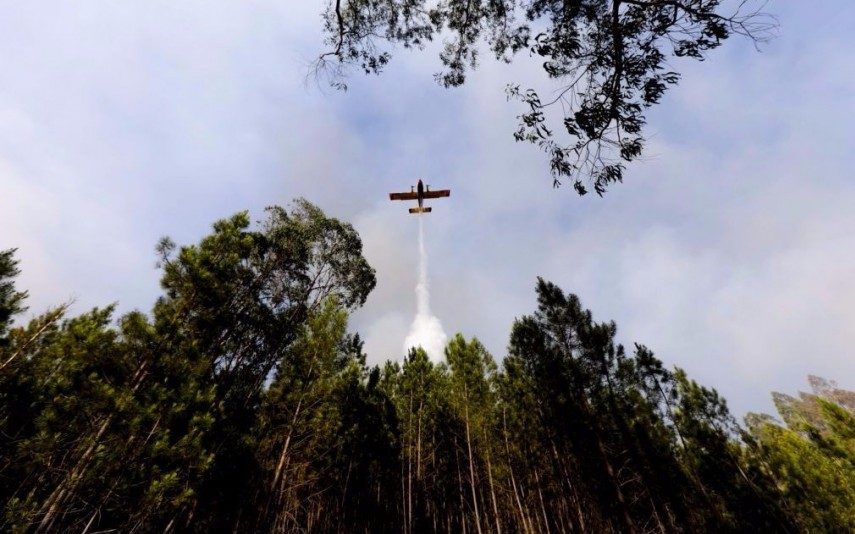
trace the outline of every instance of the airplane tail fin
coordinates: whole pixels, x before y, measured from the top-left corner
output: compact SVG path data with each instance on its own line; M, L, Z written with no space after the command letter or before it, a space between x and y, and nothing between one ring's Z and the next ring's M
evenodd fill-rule
M430 207L414 207L416 208L411 208L409 209L409 213L414 214L426 213L430 213L433 209Z

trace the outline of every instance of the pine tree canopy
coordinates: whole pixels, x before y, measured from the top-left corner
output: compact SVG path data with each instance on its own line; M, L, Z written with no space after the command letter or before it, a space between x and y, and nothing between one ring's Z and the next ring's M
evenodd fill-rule
M262 221L253 224L247 212L217 222L201 241L180 248L165 237L157 247L163 292L150 309L117 316L114 305L71 314L67 304L20 322L25 294L14 285L18 269L13 249L0 255L0 530L14 532L638 532L845 532L855 530L855 394L819 377L810 377L811 393L773 395L781 420L752 413L741 426L717 392L668 367L643 345L622 346L614 322L597 322L578 297L543 279L536 281L536 305L512 324L507 353L496 359L478 339L455 334L446 346L443 363L434 363L421 347L376 367L367 365L361 337L348 329L348 314L365 303L376 282L355 229L300 199L287 208L270 208Z

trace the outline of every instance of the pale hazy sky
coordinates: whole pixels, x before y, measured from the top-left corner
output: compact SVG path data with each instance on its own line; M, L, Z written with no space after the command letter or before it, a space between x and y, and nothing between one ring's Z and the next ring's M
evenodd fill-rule
M721 390L737 413L771 408L768 391L804 388L807 373L819 374L855 387L855 140L849 129L855 121L855 5L847 1L773 2L769 8L780 17L780 36L757 53L749 43L735 38L703 63L679 62L685 78L649 116L647 156L627 169L625 182L601 198L552 189L545 158L532 146L514 143L511 134L520 108L505 101L504 84L541 79L534 64L523 62L509 67L487 61L462 89L444 90L432 82L437 56L400 51L382 78L352 74L346 94L329 90L307 79L308 65L320 49L321 3L280 0L0 1L0 248L18 247L32 312L74 297L77 311L118 300L121 310L148 309L159 292L153 245L164 234L186 244L204 235L214 220L248 208L260 219L263 207L304 195L333 215L353 222L362 235L368 259L377 270L378 287L350 324L366 338L370 362L401 357L401 345L415 310L417 221L385 196L389 190L404 190L420 176L434 187L451 187L453 196L436 204L426 223L433 308L446 330L480 338L499 360L504 354L512 319L534 310L534 279L540 274L578 295L598 320L617 320L621 343L643 342L668 364L684 366L695 379Z

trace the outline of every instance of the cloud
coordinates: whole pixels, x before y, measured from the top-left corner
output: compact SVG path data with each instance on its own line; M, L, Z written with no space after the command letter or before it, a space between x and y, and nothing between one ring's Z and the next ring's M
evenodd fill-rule
M535 79L535 85L550 90L533 59L509 66L486 61L462 89L443 90L432 82L436 56L399 51L382 77L352 76L347 94L307 84L307 65L321 47L319 5L265 0L242 2L91 2L70 6L25 3L7 7L0 19L0 227L0 247L18 246L33 312L76 295L79 309L120 300L121 309L148 308L159 292L152 246L166 233L181 243L197 241L215 220L248 207L259 218L263 207L304 195L335 216L354 222L378 276L377 288L350 323L363 334L371 363L399 357L415 305L417 220L384 196L421 179L454 192L426 217L433 311L448 331L479 337L497 358L503 358L512 320L535 309L534 278L543 276L578 294L599 320L617 320L622 343L644 342L669 364L685 367L697 380L720 389L738 412L769 408L768 391L803 388L806 373L820 373L843 382L855 373L852 355L855 293L855 188L849 124L855 119L854 64L846 46L853 6L835 1L822 10L800 5L774 5L782 21L781 37L757 55L746 42L731 41L704 63L679 62L685 78L650 115L648 152L604 198L576 196L569 188L553 190L544 157L532 146L514 143L511 136L520 109L505 100L504 83Z

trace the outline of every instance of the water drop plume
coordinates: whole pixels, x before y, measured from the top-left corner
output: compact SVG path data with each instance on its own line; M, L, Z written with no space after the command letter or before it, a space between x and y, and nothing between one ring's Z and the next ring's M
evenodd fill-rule
M431 313L430 306L430 301L427 271L427 254L424 242L423 218L419 215L419 276L415 291L417 304L416 315L404 343L405 352L414 347L421 346L435 363L443 360L443 353L447 340L447 336L438 318Z

